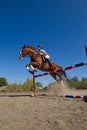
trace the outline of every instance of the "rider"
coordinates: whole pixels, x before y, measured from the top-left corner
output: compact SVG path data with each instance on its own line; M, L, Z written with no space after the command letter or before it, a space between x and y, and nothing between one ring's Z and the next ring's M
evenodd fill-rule
M50 59L50 57L47 53L43 48L41 45L36 46L38 47L39 52L43 59L43 60L46 64L47 61L51 67L52 65L52 64L49 59Z

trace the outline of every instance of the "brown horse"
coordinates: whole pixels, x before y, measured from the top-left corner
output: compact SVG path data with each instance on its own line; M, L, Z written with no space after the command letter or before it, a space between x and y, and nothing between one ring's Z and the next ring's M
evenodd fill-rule
M29 56L31 58L31 62L25 66L31 67L30 66L32 65L33 67L45 72L49 72L57 70L60 70L61 68L61 67L53 62L52 61L52 66L50 66L48 62L44 63L40 54L37 52L35 50L32 46L26 46L24 45L21 50L19 55L19 59L21 59L25 57L25 56ZM63 80L63 77L66 76L65 71L62 71L61 69L61 71L54 73L49 74L58 82L59 80Z

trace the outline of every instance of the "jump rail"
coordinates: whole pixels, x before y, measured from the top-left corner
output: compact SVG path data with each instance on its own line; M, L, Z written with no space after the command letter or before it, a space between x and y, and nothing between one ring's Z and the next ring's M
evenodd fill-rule
M44 94L40 94L40 96L56 96L60 97L73 98L80 98L87 99L87 96L75 95L52 95Z
M75 95L51 95L44 93L42 94L37 95L40 96L45 96L49 97L53 96L60 97L69 98L73 98L76 99L74 98L81 99L87 102L87 96Z
M34 79L35 78L48 75L54 73L56 74L56 72L66 71L72 69L86 65L87 65L87 62L81 62L83 63L79 63L71 66L66 66L68 67L62 68L57 70L44 73L36 75L34 75Z

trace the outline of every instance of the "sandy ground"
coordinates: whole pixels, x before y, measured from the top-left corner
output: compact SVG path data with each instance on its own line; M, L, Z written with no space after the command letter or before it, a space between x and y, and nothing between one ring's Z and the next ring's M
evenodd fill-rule
M14 94L0 93L0 130L87 130L87 102L83 101L83 99L59 97L50 92L49 96L44 96L32 97L28 96L31 94L27 93L18 93ZM65 93L77 95L75 94L83 95L87 95L87 90L78 90L80 91L74 90L69 90L71 89L63 90L65 89L61 90L61 94L67 94Z

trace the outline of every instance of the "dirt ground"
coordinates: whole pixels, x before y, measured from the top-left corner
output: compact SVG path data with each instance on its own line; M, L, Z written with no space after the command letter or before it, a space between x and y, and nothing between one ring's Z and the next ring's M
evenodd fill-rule
M28 93L18 93L14 94L10 93L0 93L0 130L87 130L87 101L86 103L83 99L59 97L56 95L55 94L56 90L54 93L54 96L52 92L51 91L47 97L44 93L42 96L40 95L37 97L30 97L30 94ZM71 94L78 95L87 95L87 90L69 90L71 89L63 90L65 89L59 91L61 91L61 94L67 94L65 93Z

